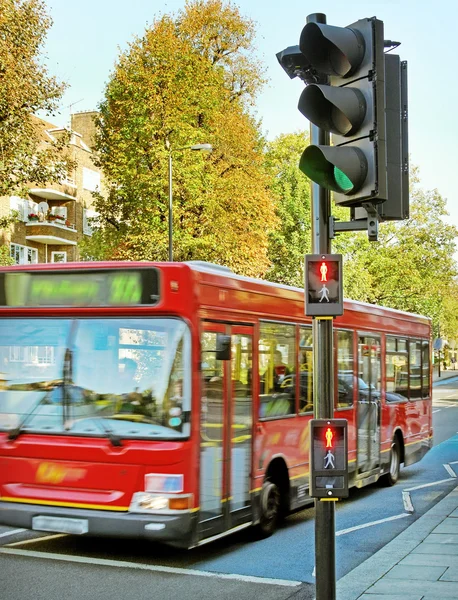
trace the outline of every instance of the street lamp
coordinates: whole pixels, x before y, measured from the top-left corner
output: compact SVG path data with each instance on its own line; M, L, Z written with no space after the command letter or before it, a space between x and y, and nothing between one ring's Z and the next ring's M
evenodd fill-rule
M169 198L168 225L169 257L169 261L173 263L173 198L172 175L172 153L180 151L189 150L211 153L213 149L212 145L208 143L191 145L175 149L172 149L170 142L166 139L166 147L169 152L169 164L168 168L169 180Z

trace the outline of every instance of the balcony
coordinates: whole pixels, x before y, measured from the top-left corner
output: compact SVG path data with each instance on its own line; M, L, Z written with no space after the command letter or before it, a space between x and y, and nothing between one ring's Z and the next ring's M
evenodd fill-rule
M44 200L55 200L66 201L70 200L75 201L76 197L77 186L75 184L73 179L66 178L68 179L63 180L61 184L56 184L51 188L33 188L29 190L29 193Z
M30 218L26 225L26 240L34 241L40 243L51 245L77 245L77 233L75 225L66 220L56 218L52 220L46 220L40 221L34 218Z

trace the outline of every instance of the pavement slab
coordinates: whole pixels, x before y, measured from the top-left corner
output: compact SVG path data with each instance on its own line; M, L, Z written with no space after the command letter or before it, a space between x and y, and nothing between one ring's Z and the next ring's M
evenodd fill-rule
M458 582L458 566L454 567L452 567L448 568L445 572L440 578L441 581L453 581Z
M458 556L458 544L447 544L443 543L439 544L429 543L424 542L415 548L412 552L412 554L426 554L430 555L439 554L448 554Z
M442 566L422 566L397 565L387 573L385 577L389 579L404 579L402 580L410 579L418 581L422 580L435 581L439 580L443 574L447 571L448 567Z

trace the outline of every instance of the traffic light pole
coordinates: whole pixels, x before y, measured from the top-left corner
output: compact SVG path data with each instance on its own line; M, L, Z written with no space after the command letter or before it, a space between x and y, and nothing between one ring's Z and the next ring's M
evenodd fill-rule
M315 499L315 556L316 600L336 600L335 554L335 506L332 500ZM333 358L332 354L333 328L333 317L324 318L316 317L313 321L313 378L315 403L314 408L314 418L333 418ZM330 254L331 248L329 231L330 215L330 191L312 181L311 206L312 236L312 253L319 254ZM330 146L330 133L310 122L310 141L311 145ZM315 13L307 16L307 23L317 23L326 24L326 16L321 13Z

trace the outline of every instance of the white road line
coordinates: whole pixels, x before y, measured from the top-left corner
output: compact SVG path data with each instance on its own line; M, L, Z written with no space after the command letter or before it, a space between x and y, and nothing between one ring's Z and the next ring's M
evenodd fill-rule
M447 478L447 479L440 480L438 481L420 485L409 488L405 488L407 489L403 490L408 492L432 486L446 482L450 482L451 478Z
M200 571L192 569L183 569L172 567L154 565L105 559L97 559L93 557L84 557L72 555L64 555L52 553L48 553L2 547L0 550L0 554L16 555L42 559L54 560L84 564L98 565L103 566L121 568L126 568L158 572L181 575L187 575L241 581L251 583L274 585L288 587L296 587L301 585L300 581L258 577L233 574L223 574L214 572Z
M26 531L25 529L17 529L15 530L14 530L6 532L0 534L0 537L6 537L10 536Z
M457 476L453 469L452 468L449 464L443 464L444 468L445 468L452 478L456 478Z
M367 523L357 526L342 530L338 531L335 535L338 536L344 535L348 533L362 529L380 524L391 521L411 516L411 514L404 513L399 515L398 515L379 520L372 522Z
M412 513L414 512L414 509L410 495L411 494L407 491L402 491L402 498L404 506L404 508L407 512Z
M20 541L8 544L8 547L12 547L20 545L21 546L28 544L31 544L39 542L51 540L67 536L69 534L65 534L61 533L63 534L58 534L33 538L28 540Z
M438 410L433 410L432 412L433 414L441 411L441 409L436 409Z

